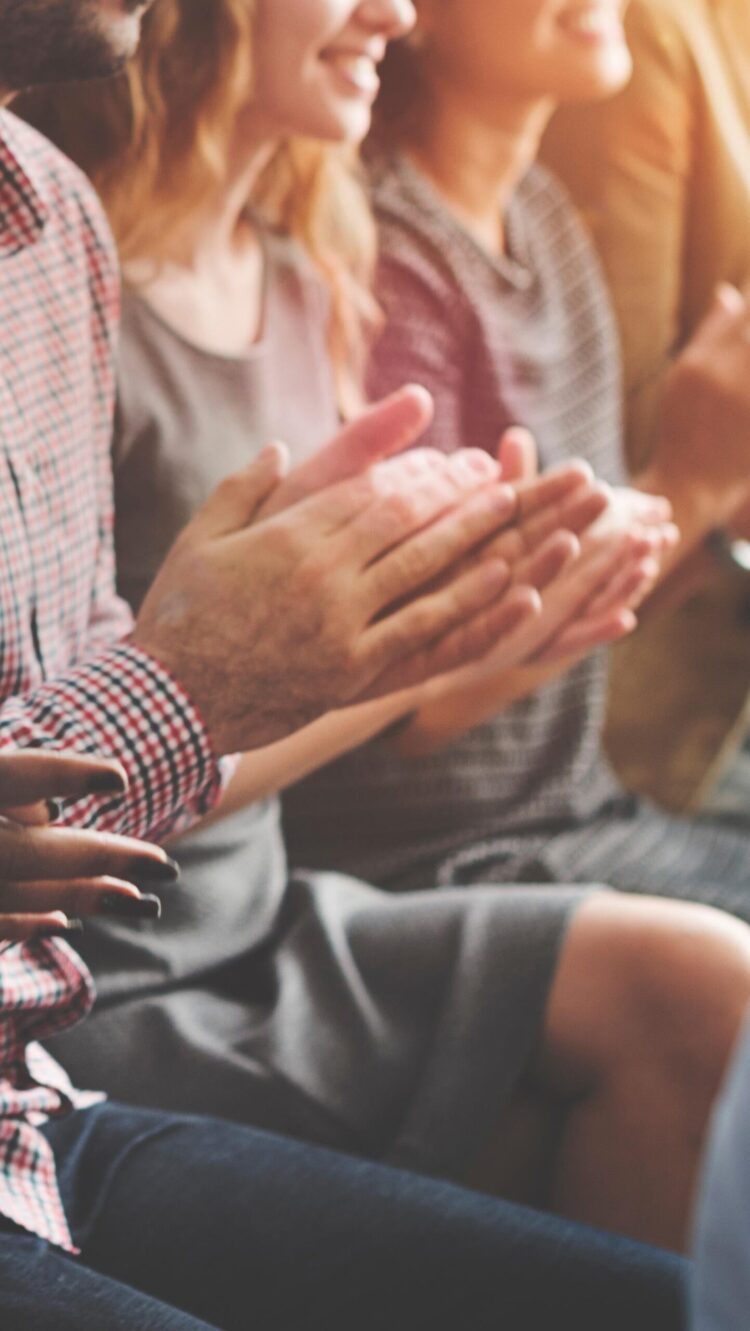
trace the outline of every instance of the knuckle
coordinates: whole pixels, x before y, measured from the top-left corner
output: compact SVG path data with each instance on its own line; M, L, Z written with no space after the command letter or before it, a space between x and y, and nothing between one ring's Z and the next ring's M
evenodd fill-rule
M418 503L415 495L401 491L397 491L385 497L381 509L381 517L385 526L390 529L410 528L416 521L418 516Z

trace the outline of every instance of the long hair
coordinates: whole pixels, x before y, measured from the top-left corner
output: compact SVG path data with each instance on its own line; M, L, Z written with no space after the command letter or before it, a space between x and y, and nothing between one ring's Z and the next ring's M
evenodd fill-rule
M204 208L224 185L236 118L252 93L254 4L247 0L162 0L145 16L139 53L120 77L96 83L36 90L18 99L13 108L45 133L91 177L105 204L123 263L147 260L157 265L168 258L187 219ZM292 138L279 146L255 186L247 206L301 242L325 280L332 297L328 340L344 413L358 406L369 331L376 318L370 288L376 247L375 229L355 153L351 149Z

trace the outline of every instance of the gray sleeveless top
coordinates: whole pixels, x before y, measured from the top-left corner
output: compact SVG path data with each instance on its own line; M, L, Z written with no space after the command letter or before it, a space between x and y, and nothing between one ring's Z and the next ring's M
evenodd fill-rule
M338 414L325 337L329 306L322 285L305 256L292 242L274 234L265 234L266 278L261 339L242 357L205 353L178 335L131 289L124 292L114 457L118 575L120 590L136 610L175 537L222 478L247 464L267 441L283 438L297 460L315 450L337 428ZM213 827L186 836L172 849L183 870L180 885L163 893L164 915L158 926L93 923L80 946L95 974L101 1002L203 973L240 955L264 938L272 926L288 876L276 800L245 809Z
M495 451L502 429L515 422L532 428L545 465L583 455L605 479L620 481L621 391L615 327L598 261L564 191L544 169L535 166L520 184L507 211L507 254L495 260L457 222L422 175L406 160L398 158L377 164L372 175L382 242L377 294L388 321L372 359L369 388L376 397L408 379L424 383L436 398L435 423L426 441L446 451L468 444ZM575 828L621 795L600 750L606 691L606 658L599 653L538 693L434 755L404 762L378 740L317 773L284 797L286 844L293 864L334 867L394 886L417 887L454 879L453 862L479 850L483 841L505 838L495 858L495 877L505 857L509 876L534 877L541 869L524 862L527 834Z

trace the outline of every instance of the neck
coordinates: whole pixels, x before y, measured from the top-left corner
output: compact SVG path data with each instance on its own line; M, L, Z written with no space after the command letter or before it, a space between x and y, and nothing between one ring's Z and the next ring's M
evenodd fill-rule
M487 248L500 253L504 247L503 219L508 203L518 184L536 158L541 138L554 108L549 101L519 102L494 98L491 109L468 105L466 98L442 87L431 99L429 123L411 149L412 156L468 230Z
M229 165L224 186L205 208L191 216L186 222L172 256L173 262L180 267L197 270L210 267L242 251L253 234L253 228L248 219L248 203L254 187L273 153L276 144L266 142L256 145L249 151L245 140L242 152L234 151L230 154Z

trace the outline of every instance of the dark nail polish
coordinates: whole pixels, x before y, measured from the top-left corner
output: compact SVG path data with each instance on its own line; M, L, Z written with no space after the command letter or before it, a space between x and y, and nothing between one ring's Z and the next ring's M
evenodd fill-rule
M50 824L56 822L61 818L63 811L63 802L57 799L47 799L46 804Z
M153 860L145 856L133 858L127 867L127 876L133 878L136 882L145 881L157 883L170 883L175 881L179 878L180 872L178 864L170 858L163 861Z
M124 794L127 787L123 777L119 772L102 771L94 774L87 780L87 792L92 795Z
M98 914L125 919L158 920L161 915L161 903L158 897L151 895L145 895L136 898L113 892L101 894L98 900Z
M63 938L73 934L81 933L83 930L83 922L79 919L70 919L66 925L59 924L59 925L46 926L38 930L33 937L37 939L45 939L59 937Z

